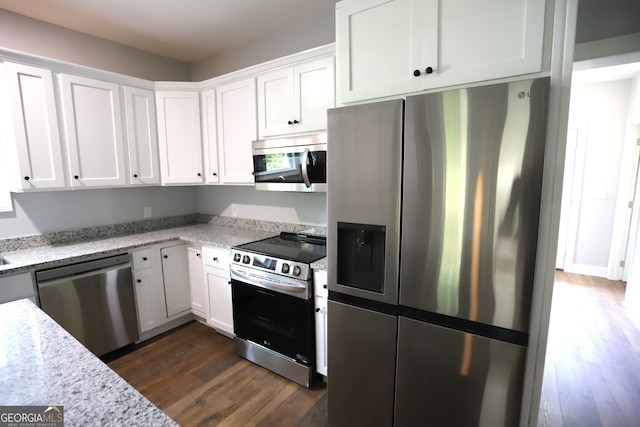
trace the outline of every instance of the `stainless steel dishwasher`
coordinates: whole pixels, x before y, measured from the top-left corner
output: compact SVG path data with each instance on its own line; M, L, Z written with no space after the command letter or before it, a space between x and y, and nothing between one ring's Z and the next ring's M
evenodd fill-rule
M98 357L136 341L139 337L131 268L130 255L124 254L36 272L41 307L46 313Z

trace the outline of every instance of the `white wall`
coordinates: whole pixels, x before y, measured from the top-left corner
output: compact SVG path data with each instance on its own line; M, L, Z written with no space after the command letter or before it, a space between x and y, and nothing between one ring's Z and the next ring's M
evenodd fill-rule
M577 127L581 136L578 140L585 143L584 171L581 194L573 267L569 271L606 277L609 260L618 191L619 178L631 86L631 80L620 80L615 81L572 86L569 128Z
M143 210L144 206L151 206L154 218L197 213L196 200L194 187L147 187L145 188L133 188L65 191L27 193L13 194L15 212L0 213L0 239L58 231L72 230L81 228L143 220Z
M196 210L201 213L228 216L234 216L234 204L236 216L244 218L289 223L326 226L326 193L304 193L256 191L253 187L235 186L211 186L207 187L196 187Z

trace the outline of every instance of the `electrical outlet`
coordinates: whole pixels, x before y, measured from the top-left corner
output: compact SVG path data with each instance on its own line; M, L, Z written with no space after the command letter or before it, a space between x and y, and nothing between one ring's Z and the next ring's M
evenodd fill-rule
M236 204L232 204L231 207L231 213L233 217L237 217L237 206Z
M145 206L144 209L144 218L151 218L152 216L152 208L149 206Z

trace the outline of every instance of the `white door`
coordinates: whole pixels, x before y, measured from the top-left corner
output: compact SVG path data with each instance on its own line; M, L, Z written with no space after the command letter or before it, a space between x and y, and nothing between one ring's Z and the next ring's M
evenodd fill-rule
M219 155L219 161L221 165L222 182L226 184L253 184L253 172L252 141L257 139L256 85L254 77L224 85L217 88L217 116Z
M119 88L117 84L62 74L60 76L64 124L71 186L76 188L100 186L105 187L121 186L127 183L125 172L125 153L123 136L122 115Z
M191 300L191 309L199 315L206 318L207 312L206 286L204 278L201 250L200 248L188 247L187 249L189 278L189 284Z
M130 87L123 87L128 155L128 176L130 184L159 184L160 182L155 100L153 91Z
M294 124L298 123L300 119L294 108L294 99L293 92L294 88L293 67L284 67L264 74L257 77L257 90L259 138L264 138L276 135L281 135L294 132Z
M231 285L229 272L220 269L210 268L205 268L205 272L208 289L209 301L209 316L206 322L215 328L230 334L234 334L233 323L233 314Z
M294 119L298 121L292 128L297 132L309 132L327 130L327 109L335 107L334 57L328 57L296 65L293 70L294 94L294 103L296 107Z
M8 93L13 121L13 128L16 144L21 186L23 190L36 190L48 188L65 188L65 181L61 145L52 71L24 65L5 62L4 66L8 85Z
M204 182L203 171L199 95L196 91L156 92L159 150L161 175L163 184L179 184L200 183Z
M216 91L212 89L203 92L201 96L202 119L203 154L205 162L205 182L209 184L220 183L218 152L216 113L217 109L216 104Z
M188 281L188 271L185 245L177 245L161 249L162 271L164 283L166 303L166 314L168 318L185 313L190 309L190 299Z

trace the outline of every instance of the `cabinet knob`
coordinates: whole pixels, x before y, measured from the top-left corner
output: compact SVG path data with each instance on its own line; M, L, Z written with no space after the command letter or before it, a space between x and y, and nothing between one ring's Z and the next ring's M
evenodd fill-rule
M416 69L415 71L414 69L413 75L417 77L421 75L421 74L420 70Z
M231 285L231 281L228 281L228 284Z
M315 312L319 312L322 310L320 308L316 308L315 311Z
M79 176L78 175L74 175L74 179L78 180L79 178Z
M429 74L433 73L433 69L432 67L428 67L425 69L425 73L428 74Z
M294 120L293 122L294 124L298 124L300 122L298 120Z
M166 259L168 258L168 255L166 255L162 256Z
M24 179L24 180L29 181L30 179L30 177L29 176L25 176Z
M218 257L213 257L213 261L216 262L218 262Z
M203 175L201 173L197 173L197 177L198 175L199 177Z
M322 286L324 287L322 288L327 289L328 286L326 284Z
M137 279L137 283L141 283L143 281L141 279Z
M217 176L217 173L215 172L212 173L213 176Z
M199 257L202 255L200 253L196 253L196 256Z
M134 174L133 176L134 178L138 178L138 174Z
M143 261L147 261L148 258L147 257L143 257L142 259Z

